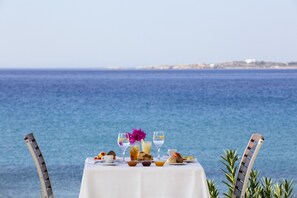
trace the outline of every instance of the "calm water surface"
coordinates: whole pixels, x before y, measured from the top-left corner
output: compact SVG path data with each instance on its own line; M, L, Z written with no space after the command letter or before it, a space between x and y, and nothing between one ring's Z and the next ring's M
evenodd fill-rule
M205 169L207 176L214 179L219 183L222 179L221 166L219 160L223 150L228 148L237 149L241 155L251 134L255 132L261 132L265 137L265 141L254 167L261 170L261 176L270 176L276 179L284 177L297 180L297 70L246 70L164 71L15 71L0 71L0 132L1 136L0 151L0 197L39 197L40 186L34 164L23 140L24 133L34 132L47 162L52 184L56 197L78 197L82 175L84 161L87 156L93 156L102 151L115 150L120 156L120 151L116 142L118 132L130 131L133 127L141 128L147 132L150 141L154 130L164 130L166 134L165 143L161 150L162 155L169 148L175 148L183 154L196 156ZM156 148L152 150L156 155Z

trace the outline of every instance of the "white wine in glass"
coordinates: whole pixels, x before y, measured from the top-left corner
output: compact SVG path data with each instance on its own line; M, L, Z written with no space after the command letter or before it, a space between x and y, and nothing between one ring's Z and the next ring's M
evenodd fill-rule
M122 152L123 157L122 161L125 162L125 154L126 150L129 146L129 140L128 136L129 137L127 133L119 133L118 135L118 139L117 141L120 148Z
M153 137L153 141L158 151L158 157L156 158L160 159L160 149L164 143L164 137L165 139L164 132L162 131L155 131Z

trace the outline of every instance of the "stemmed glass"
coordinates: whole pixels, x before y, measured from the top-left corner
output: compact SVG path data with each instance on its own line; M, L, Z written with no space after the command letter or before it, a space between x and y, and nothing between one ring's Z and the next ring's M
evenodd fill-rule
M125 154L126 150L129 146L129 137L127 133L119 133L118 135L118 139L117 141L120 148L122 152L123 157L122 161L125 162Z
M164 137L165 139L164 132L162 131L155 131L153 137L153 141L158 151L158 157L156 158L160 159L160 149L164 143Z

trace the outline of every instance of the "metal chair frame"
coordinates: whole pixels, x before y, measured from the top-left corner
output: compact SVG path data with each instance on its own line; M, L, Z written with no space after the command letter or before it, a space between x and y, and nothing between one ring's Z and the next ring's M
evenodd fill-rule
M27 146L31 154L36 166L40 181L44 198L54 198L53 192L49 176L46 165L44 159L44 158L38 145L34 137L33 133L31 133L26 135L25 135L24 139Z
M233 198L244 198L249 181L249 177L255 160L264 141L264 137L260 134L253 134L251 137L245 150L243 156L241 160L240 165L235 183L234 190L232 197Z

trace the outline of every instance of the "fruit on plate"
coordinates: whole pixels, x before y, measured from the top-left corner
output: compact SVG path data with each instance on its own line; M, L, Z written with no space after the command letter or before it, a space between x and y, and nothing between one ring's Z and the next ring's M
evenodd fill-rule
M109 155L113 155L113 158L115 161L116 157L116 153L114 151L110 151L106 154Z
M102 157L106 155L106 153L105 152L100 152L97 157L96 155L94 158L94 160L102 160Z
M98 155L98 157L102 157L101 158L107 154L104 152L100 152Z
M183 160L191 161L195 159L195 157L191 156L185 156L184 155Z
M169 162L167 163L183 163L183 159L181 155L179 154L180 153L174 152L171 157L169 157L167 161Z

